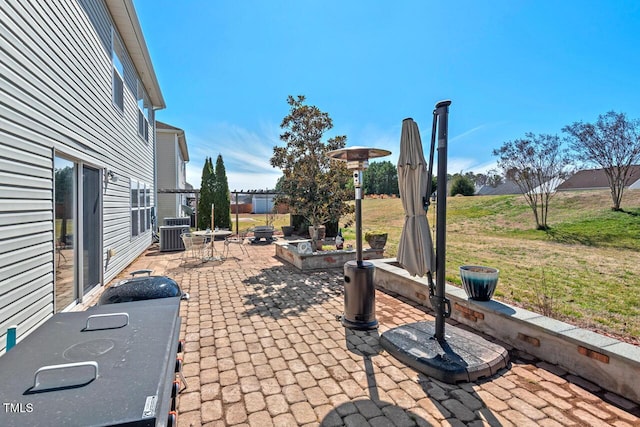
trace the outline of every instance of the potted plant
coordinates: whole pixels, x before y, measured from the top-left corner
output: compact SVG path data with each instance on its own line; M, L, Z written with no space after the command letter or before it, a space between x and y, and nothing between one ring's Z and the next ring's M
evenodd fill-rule
M387 239L388 233L378 230L372 231L367 231L364 237L367 242L372 249L384 249Z
M491 299L497 285L499 273L498 269L491 267L470 265L460 266L460 274L463 287L468 297L474 300L487 301Z
M286 237L288 237L292 235L295 229L296 228L292 225L286 225L281 227L283 234Z
M318 204L308 206L304 216L310 224L308 229L310 237L313 243L314 248L323 243L326 236L326 228L324 224L329 220L329 217L326 206Z

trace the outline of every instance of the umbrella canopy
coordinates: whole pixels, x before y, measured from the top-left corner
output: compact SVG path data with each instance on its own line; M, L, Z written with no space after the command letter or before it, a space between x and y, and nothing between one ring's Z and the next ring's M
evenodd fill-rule
M403 120L398 165L397 164L398 173L399 191L405 213L405 221L399 243L397 258L398 262L408 271L411 276L423 276L435 266L433 245L425 210L423 199L426 195L428 179L427 166L423 153L422 144L417 124L411 118Z

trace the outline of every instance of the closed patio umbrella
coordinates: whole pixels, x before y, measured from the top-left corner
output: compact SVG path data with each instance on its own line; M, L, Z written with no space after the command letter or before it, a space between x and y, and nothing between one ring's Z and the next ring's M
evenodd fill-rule
M500 346L451 325L446 336L444 332L445 319L451 315L451 302L445 295L446 235L446 193L448 122L448 111L451 101L445 100L437 103L433 113L433 122L429 165L425 162L417 126L411 118L403 120L398 168L399 189L406 215L404 226L400 241L397 260L412 275L427 275L429 283L429 300L435 314L435 321L422 321L400 326L386 331L380 336L380 343L389 353L421 372L445 382L473 381L491 375L508 364L508 352ZM431 175L437 130L438 144L438 174L437 209L436 251L433 246L424 206L424 198L429 196ZM434 287L432 276L436 272L436 282Z
M403 119L400 146L400 150L397 168L398 174L399 191L405 213L405 220L398 247L397 260L412 276L422 276L433 271L435 264L433 245L425 210L424 205L424 197L428 197L427 192L428 179L427 166L423 153L422 144L417 124L411 118Z

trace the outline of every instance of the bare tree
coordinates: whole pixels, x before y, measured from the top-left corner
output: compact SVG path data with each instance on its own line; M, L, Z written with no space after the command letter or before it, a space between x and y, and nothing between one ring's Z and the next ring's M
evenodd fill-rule
M640 120L632 120L627 118L626 114L611 111L603 115L599 115L598 119L595 124L578 122L565 126L562 130L570 136L571 148L578 154L578 159L588 164L595 164L602 168L607 178L613 203L612 210L619 211L625 186L629 184L632 177L632 166L640 162Z
M567 168L570 163L570 159L566 151L562 146L560 138L556 135L526 133L525 138L504 142L499 149L493 150L493 155L498 157L498 165L503 171L506 177L516 183L522 192L534 215L537 229L542 230L549 229L547 222L549 202L555 193L555 188L561 179L567 175Z

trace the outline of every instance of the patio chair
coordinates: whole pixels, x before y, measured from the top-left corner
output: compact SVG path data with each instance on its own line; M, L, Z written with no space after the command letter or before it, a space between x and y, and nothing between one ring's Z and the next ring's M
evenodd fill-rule
M195 235L191 233L184 233L180 236L184 244L185 250L183 256L183 263L190 258L196 259L202 262L205 258L205 254L207 249L208 243L208 239L204 236Z
M58 268L63 258L65 263L67 263L67 259L63 251L65 250L67 246L63 238L60 238L56 240L55 248L58 256L58 263L57 261Z
M242 230L244 231L239 231L239 233L235 235L228 236L225 240L224 245L224 253L222 257L227 258L229 251L230 245L237 244L240 248L243 253L248 256L249 254L244 244L247 236L247 230Z

